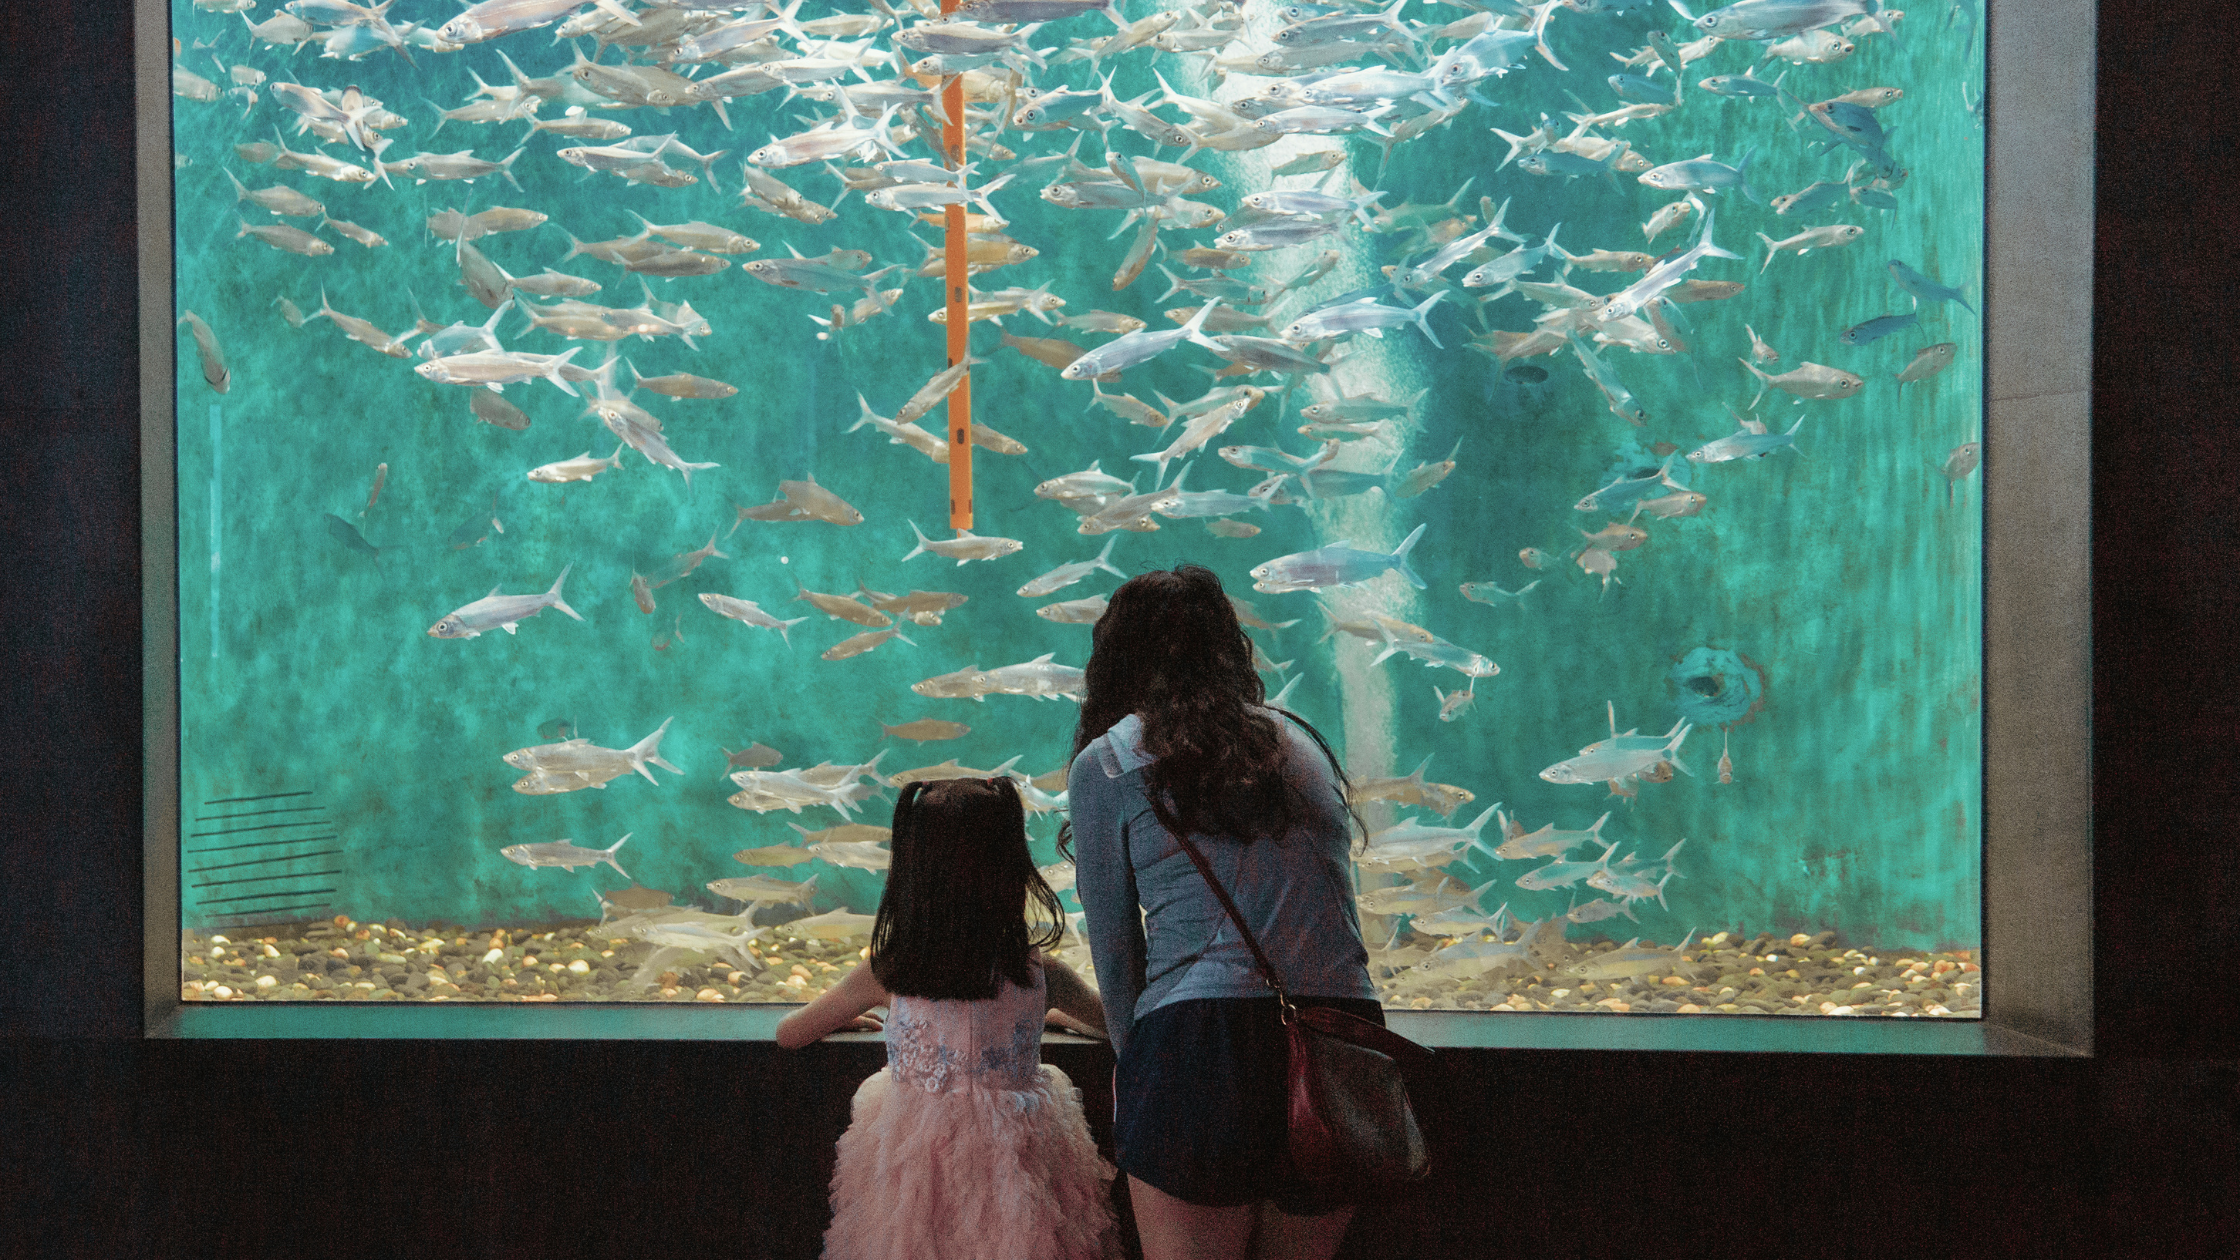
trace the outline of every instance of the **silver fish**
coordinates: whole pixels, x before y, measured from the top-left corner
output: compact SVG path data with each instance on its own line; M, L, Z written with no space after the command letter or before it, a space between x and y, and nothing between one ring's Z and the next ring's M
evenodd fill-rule
M1691 970L1683 955L1692 936L1692 930L1686 939L1672 950L1639 947L1639 938L1630 939L1626 944L1582 960L1565 968L1563 974L1573 979L1598 981L1661 973L1676 973Z
M1981 442L1972 441L1955 447L1947 456L1940 469L1947 482L1947 492L1948 504L1952 499L1955 484L1973 473L1981 464Z
M606 469L619 469L621 452L625 447L619 444L612 456L602 459L590 458L588 449L576 458L545 464L531 470L526 474L527 479L552 484L578 480L589 481Z
M1108 606L1108 600L1102 594L1079 599L1054 603L1036 609L1037 615L1051 621L1063 624L1093 624L1101 617Z
M1257 590L1268 592L1319 590L1368 581L1389 570L1396 570L1419 590L1427 585L1407 563L1407 556L1427 527L1420 523L1391 554L1361 551L1341 542L1306 552L1291 554L1264 563L1251 570Z
M564 601L560 592L572 565L566 566L548 591L532 595L503 596L495 585L489 595L449 613L427 631L431 637L449 639L477 637L488 630L502 628L510 635L515 633L519 622L548 608L553 608L580 622L585 619Z
M253 235L274 248L308 257L332 255L335 249L331 243L302 230L283 224L251 225L242 220L236 237Z
M831 661L846 659L869 652L891 639L899 639L903 642L915 646L915 642L902 635L899 626L885 629L866 631L849 637L820 654L820 659Z
M1065 698L1079 700L1084 676L1082 669L1055 664L1052 658L1055 653L1045 653L1031 661L980 671L976 686L984 689L983 694L992 693L1023 695L1038 699Z
M1570 886L1598 870L1606 868L1610 856L1619 845L1609 841L1601 858L1594 862L1557 860L1528 872L1517 878L1516 887L1534 891Z
M1219 305L1219 301L1210 301L1179 330L1159 330L1139 329L1088 351L1060 371L1064 379L1080 381L1115 373L1147 361L1188 340L1218 351L1221 346L1202 331L1208 317Z
M657 730L627 749L608 749L590 744L587 739L575 738L564 742L528 747L504 754L502 759L511 766L530 772L528 778L514 787L529 794L574 790L581 787L603 787L607 780L634 772L658 784L646 766L655 765L675 773L683 772L659 756L659 746L674 718L666 719ZM523 786L535 780L582 780L569 785Z
M813 896L818 877L814 875L804 881L789 881L767 876L732 877L708 882L705 887L723 897L756 905L785 904L806 905ZM799 853L804 861L811 855L792 846L777 846L786 850L786 857ZM750 862L749 865L775 865L780 863Z
M202 372L207 383L216 393L225 394L230 388L230 373L225 363L223 352L214 332L200 316L190 310L183 313L176 322L187 326L196 343Z
M511 845L500 849L500 856L532 869L555 866L571 871L578 866L610 865L625 877L630 878L615 859L616 852L635 833L627 833L610 847L596 850L579 847L568 839L544 843Z
M1920 349L1913 360L1895 376L1900 383L1912 383L1935 375L1950 366L1956 355L1957 343L1945 342Z
M753 601L740 599L716 593L701 593L698 598L712 611L747 625L778 630L782 639L790 647L789 627L808 619L804 617L781 620L764 611Z
M1102 551L1092 559L1060 565L1023 585L1015 592L1022 597L1034 598L1049 594L1079 581L1100 569L1125 579L1129 575L1109 563L1109 558L1117 539L1109 539Z
M1865 229L1859 225L1836 224L1809 228L1779 242L1762 232L1757 234L1767 247L1767 254L1761 266L1761 275L1769 265L1773 257L1783 250L1794 250L1799 256L1816 248L1831 248L1851 243L1863 235Z
M797 936L821 940L845 940L869 935L876 921L876 916L836 909L819 915L794 920L779 926Z
M1018 540L974 535L970 530L959 530L956 538L945 540L928 539L912 521L911 526L918 541L917 546L901 558L905 561L927 552L955 560L959 566L973 560L992 560L1021 550L1024 544Z
M1660 763L1669 763L1684 773L1692 773L1679 758L1679 751L1693 726L1682 718L1665 737L1637 737L1649 747L1637 747L1620 744L1617 737L1591 745L1579 755L1554 764L1539 772L1539 777L1548 782L1563 784L1584 784L1603 782L1620 785L1630 778L1644 774Z
M1602 843L1601 828L1610 816L1607 811L1587 828L1580 830L1556 830L1551 823L1531 833L1524 832L1521 826L1504 816L1502 820L1505 840L1492 851L1495 857L1511 860L1544 857L1562 857L1582 843Z
M461 354L432 359L416 366L414 372L438 384L477 385L501 392L505 384L544 379L573 397L578 393L561 372L578 351L579 346L559 355L541 355L522 352L484 352Z
M1760 390L1751 403L1753 409L1768 389L1779 389L1805 399L1838 399L1851 397L1862 389L1865 381L1857 376L1825 365L1803 362L1796 368L1777 376L1767 374L1745 359L1738 358L1745 368L1761 382Z

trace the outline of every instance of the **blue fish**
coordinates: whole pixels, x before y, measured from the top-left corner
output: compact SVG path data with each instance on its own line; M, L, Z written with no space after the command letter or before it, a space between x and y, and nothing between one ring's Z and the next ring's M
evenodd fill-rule
M1716 95L1738 98L1770 97L1776 95L1779 90L1780 78L1771 83L1758 79L1748 73L1711 76L1699 81L1699 87Z
M1914 298L1917 308L1921 301L1957 301L1972 313L1980 314L1966 299L1960 289L1946 286L1916 271L1900 260L1892 258L1888 265L1889 272L1897 284Z
M328 534L349 549L372 558L378 569L380 553L391 548L378 548L366 541L356 526L343 518L331 513L324 514Z
M1863 346L1917 324L1919 319L1917 314L1879 316L1848 329L1838 337L1846 345Z
M1677 87L1666 88L1644 77L1625 74L1612 74L1607 80L1613 90L1620 99L1629 102L1662 105L1671 105L1677 102Z

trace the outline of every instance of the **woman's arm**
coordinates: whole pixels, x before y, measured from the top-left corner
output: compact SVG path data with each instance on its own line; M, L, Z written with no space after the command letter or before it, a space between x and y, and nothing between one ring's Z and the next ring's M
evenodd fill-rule
M1075 972L1062 961L1046 957L1043 961L1048 1006L1063 1013L1100 1036L1106 1036L1105 1015L1100 996Z
M853 968L841 981L815 1000L782 1019L776 1034L777 1043L788 1049L801 1048L849 1025L873 1007L887 1004L890 998L874 974L870 962L864 961Z
M1069 801L1077 864L1075 891L1086 913L1087 933L1101 992L1106 1033L1117 1051L1123 1046L1144 981L1146 949L1134 875L1126 850L1122 812L1129 797L1121 782L1107 776L1095 756L1085 756L1076 763L1069 778Z

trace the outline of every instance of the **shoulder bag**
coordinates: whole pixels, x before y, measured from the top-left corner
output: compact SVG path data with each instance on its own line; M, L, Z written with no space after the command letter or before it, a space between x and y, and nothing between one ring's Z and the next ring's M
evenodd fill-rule
M1173 833L1226 910L1278 1000L1287 1040L1288 1150L1296 1171L1312 1185L1353 1189L1394 1187L1421 1180L1428 1173L1428 1152L1411 1108L1401 1066L1426 1063L1433 1052L1375 1023L1334 1008L1296 1006L1202 852L1185 834Z

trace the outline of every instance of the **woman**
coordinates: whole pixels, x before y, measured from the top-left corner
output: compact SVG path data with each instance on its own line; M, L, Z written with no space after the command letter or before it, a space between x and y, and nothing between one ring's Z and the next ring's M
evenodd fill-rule
M1069 780L1072 845L1098 985L1116 1055L1116 1144L1147 1260L1187 1257L1329 1257L1338 1247L1354 1209L1342 1196L1318 1195L1291 1171L1285 1149L1285 1043L1276 1001L1243 940L1175 834L1187 833L1204 853L1295 1001L1334 1006L1382 1023L1354 906L1348 850L1354 832L1342 773L1318 732L1294 716L1267 708L1250 647L1217 577L1204 567L1188 565L1138 576L1119 587L1096 626Z

